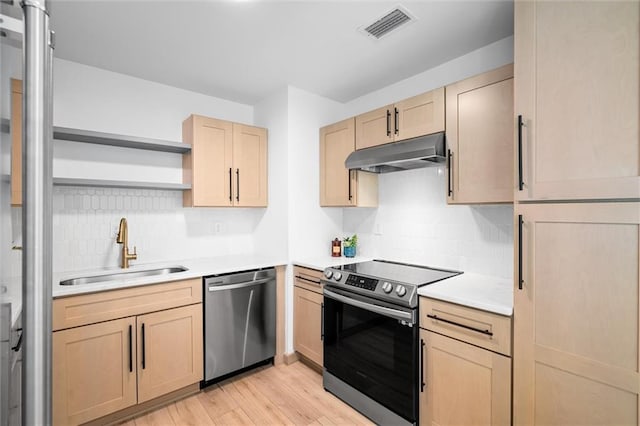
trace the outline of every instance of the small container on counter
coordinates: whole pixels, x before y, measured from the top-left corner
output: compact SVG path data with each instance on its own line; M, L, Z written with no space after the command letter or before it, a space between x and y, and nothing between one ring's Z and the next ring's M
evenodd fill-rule
M332 257L341 257L341 241L337 238L335 238L332 242L332 251L331 253Z

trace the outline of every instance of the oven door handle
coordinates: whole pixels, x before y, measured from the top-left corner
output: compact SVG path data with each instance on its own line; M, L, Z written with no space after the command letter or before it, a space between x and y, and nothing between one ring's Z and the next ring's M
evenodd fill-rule
M413 324L414 320L412 313L381 306L356 300L333 292L325 288L324 291L324 296L325 296L343 303L356 307L385 316L400 320L408 321Z

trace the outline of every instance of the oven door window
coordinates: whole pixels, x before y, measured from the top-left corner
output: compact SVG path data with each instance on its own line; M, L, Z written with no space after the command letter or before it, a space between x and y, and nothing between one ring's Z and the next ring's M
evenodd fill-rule
M335 300L324 295L324 367L331 373L364 394L410 421L416 421L417 403L417 324L412 327L404 325L398 320Z

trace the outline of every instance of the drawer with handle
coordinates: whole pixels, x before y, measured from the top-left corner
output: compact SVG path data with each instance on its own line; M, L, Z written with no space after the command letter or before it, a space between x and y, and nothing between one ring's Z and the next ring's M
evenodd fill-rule
M295 285L304 289L318 293L322 294L322 286L320 280L323 279L323 275L322 271L317 270L298 266L294 266L294 273Z
M419 307L420 327L444 335L499 353L509 356L511 355L511 318L489 312L424 297L421 297Z

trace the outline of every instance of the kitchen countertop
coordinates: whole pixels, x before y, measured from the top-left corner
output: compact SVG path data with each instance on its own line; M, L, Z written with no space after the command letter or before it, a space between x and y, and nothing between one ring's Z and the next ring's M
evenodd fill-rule
M58 273L54 273L52 291L53 298L118 289L174 281L200 277L282 265L287 265L287 261L278 257L252 254L250 255L238 255L196 259L191 259L132 265L129 269L123 270L117 267ZM60 281L73 278L101 275L113 273L131 272L168 267L181 266L187 268L187 271L165 275L113 280L106 282L65 286L59 285Z
M508 279L470 273L463 274L429 285L420 288L417 293L422 296L454 303L506 316L511 316L513 312L513 281Z
M329 255L327 256L304 259L298 259L292 262L295 265L323 271L325 268L360 262L368 261L373 260L372 258L360 256L357 256L350 258L342 256L340 257L333 257Z

